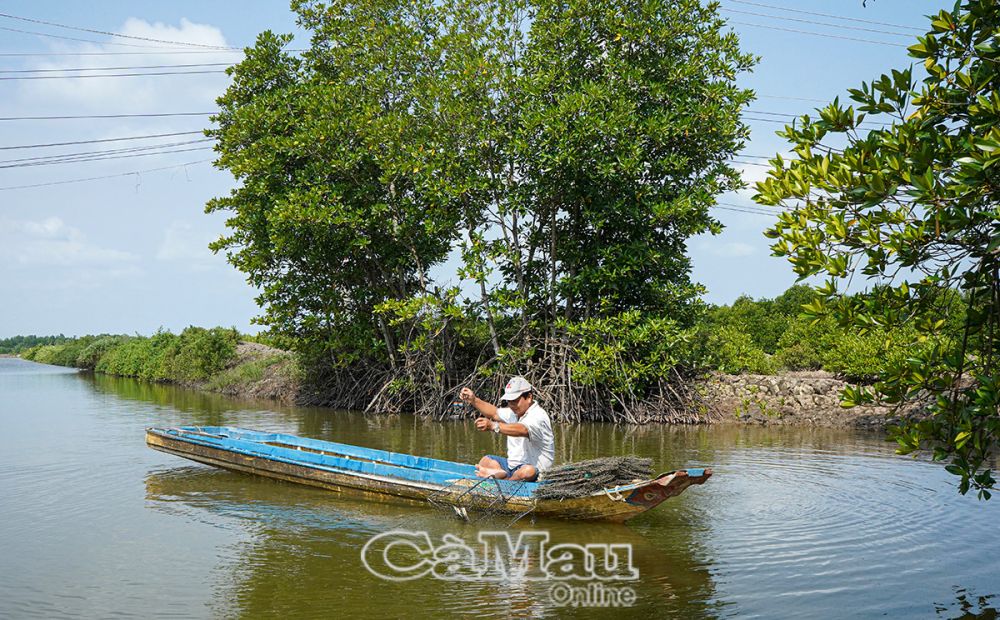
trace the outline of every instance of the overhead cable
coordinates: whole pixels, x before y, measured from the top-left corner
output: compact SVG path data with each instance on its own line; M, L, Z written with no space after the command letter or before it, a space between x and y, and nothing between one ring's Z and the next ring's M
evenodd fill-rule
M0 69L0 74L17 73L17 74L28 73L42 73L65 72L119 70L139 70L152 69L175 68L223 67L232 66L232 63L193 63L189 64L144 65L136 66L120 66L98 67L58 68L34 69L6 70Z
M204 159L179 164L115 174L48 182L42 183L0 187L0 191L7 191L70 184L106 179L125 177L152 172L182 168L191 165L210 162L214 160L211 159Z
M218 110L209 112L190 112L168 113L145 113L123 114L85 115L39 116L0 117L0 121L27 121L50 120L71 120L94 119L146 118L171 117L196 116L207 116L218 114Z
M925 31L916 27L851 17L841 16L833 14L809 11L782 6L778 6L745 0L726 0L729 2L791 12L795 13L819 16L860 23L864 23L908 30L912 30L921 34Z
M38 24L65 29L109 36L126 39L186 46L215 49L236 49L228 46L220 46L188 42L164 40L154 38L122 34L113 32L68 25L32 18L17 16L0 12L0 17L26 22Z
M67 79L101 78L124 77L132 77L155 76L178 75L215 74L224 74L225 70L196 70L194 71L177 71L128 73L106 74L62 75L58 76L0 76L0 80L4 81L27 80Z
M908 47L904 44L853 37L824 33L815 32L770 25L766 25L730 20L727 24L733 24L760 28L787 32L811 35L816 36L844 40L869 43L900 48Z
M902 33L863 27L846 25L792 17L787 17L737 9L722 7L721 10L726 12L757 17L761 17L814 25L824 26L842 29L888 35L909 38L915 38L914 34L906 33Z
M20 164L0 165L0 169L20 168L69 163L84 163L120 159L126 159L140 157L188 152L208 150L213 147L204 147L174 148L153 152L145 152L129 154L113 155L52 161Z
M109 52L41 52L0 52L0 57L21 57L44 56L70 56L74 57L89 56L124 56L147 55L180 55L203 54L243 54L244 50L218 50L214 51L206 50L176 50L169 48L162 48L164 51ZM290 50L285 51L306 51L304 50Z
M20 158L5 160L0 160L0 164L22 164L26 166L53 163L64 163L76 160L84 160L92 156L101 156L115 154L132 153L207 142L214 141L210 138L201 138L203 139L163 143L148 145L123 147L123 148L55 154ZM17 167L4 165L0 167Z
M60 56L71 56L75 57L88 56L124 56L147 55L179 55L202 54L243 54L245 50L239 49L213 50L181 50L170 48L152 48L164 51L143 51L89 52L85 51L73 52L0 52L0 57ZM287 48L282 51L298 53L310 51L302 48Z
M141 45L125 43L102 41L57 35L42 32L26 30L0 26L0 30L4 31L50 38L103 45L108 45L147 49L177 49L167 47L147 45Z
M19 145L9 146L0 146L0 150L11 150L41 148L75 145L113 142L148 139L186 135L203 134L203 130L198 131L176 132L112 138L102 139L73 141L52 143Z

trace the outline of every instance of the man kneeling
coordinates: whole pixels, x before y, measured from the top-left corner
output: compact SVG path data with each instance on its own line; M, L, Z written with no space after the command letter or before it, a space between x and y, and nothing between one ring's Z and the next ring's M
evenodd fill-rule
M463 388L460 395L461 399L474 407L483 417L476 419L476 428L481 431L491 431L507 436L507 457L492 455L484 456L476 466L477 476L526 481L535 481L540 473L552 465L554 458L554 438L549 417L543 408L534 401L532 387L525 378L516 375L507 383L499 408L477 397L469 387Z

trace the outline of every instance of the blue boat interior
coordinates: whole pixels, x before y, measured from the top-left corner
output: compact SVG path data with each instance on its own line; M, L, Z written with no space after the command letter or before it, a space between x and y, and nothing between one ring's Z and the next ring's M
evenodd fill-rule
M269 433L233 427L204 426L150 429L149 431L174 439L245 455L335 472L377 476L446 487L461 479L478 480L474 465L411 455L278 433ZM506 495L530 497L539 483L512 483L500 480L501 488Z

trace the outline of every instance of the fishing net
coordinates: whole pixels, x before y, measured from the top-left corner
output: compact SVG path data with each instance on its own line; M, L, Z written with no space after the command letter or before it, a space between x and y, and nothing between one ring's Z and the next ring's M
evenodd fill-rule
M509 526L532 511L535 504L519 493L524 485L523 481L500 480L490 477L477 480L461 479L433 493L427 498L430 504L443 513L471 523ZM521 501L511 501L512 498L521 498Z
M652 459L630 456L600 458L561 465L543 472L539 485L532 495L537 499L566 499L586 496L619 486L650 479L652 475Z

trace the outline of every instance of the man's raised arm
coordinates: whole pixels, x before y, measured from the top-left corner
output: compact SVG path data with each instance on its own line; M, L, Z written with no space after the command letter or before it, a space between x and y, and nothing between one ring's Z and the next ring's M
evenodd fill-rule
M497 413L497 407L491 403L478 398L470 388L466 387L460 391L460 399L464 402L471 405L483 416L493 421L497 422L501 421Z

